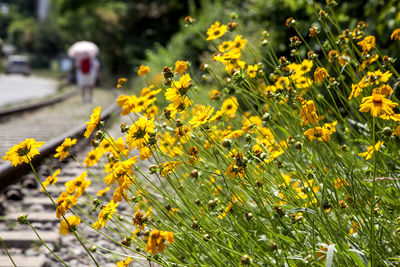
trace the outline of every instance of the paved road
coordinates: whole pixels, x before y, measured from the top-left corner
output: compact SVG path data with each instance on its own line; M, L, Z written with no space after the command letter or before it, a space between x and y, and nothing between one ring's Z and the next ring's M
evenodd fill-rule
M54 93L57 88L57 83L55 80L39 77L25 77L21 75L0 75L0 107L3 107L4 105L19 102L28 100L36 98L40 98Z

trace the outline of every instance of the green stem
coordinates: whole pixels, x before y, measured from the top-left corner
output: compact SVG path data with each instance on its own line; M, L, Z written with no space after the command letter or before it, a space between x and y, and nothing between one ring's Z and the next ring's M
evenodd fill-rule
M377 155L378 151L374 151L373 154L373 169L372 190L371 203L370 218L371 216L370 225L371 230L370 237L370 266L375 266L374 262L375 260L374 253L375 239L374 234L375 236L375 223L374 225L375 217L374 207L375 205L376 181L376 163ZM375 150L376 137L375 128L375 118L374 116L372 127L373 127L372 131L373 135L373 149Z
M53 256L55 256L57 260L66 266L68 266L68 264L67 264L56 255L46 244L42 239L38 233L33 225L28 221L27 222L27 223L32 229L35 233L41 242Z
M7 254L7 255L15 267L17 266L14 261L5 244L5 243L1 237L0 235L0 240Z

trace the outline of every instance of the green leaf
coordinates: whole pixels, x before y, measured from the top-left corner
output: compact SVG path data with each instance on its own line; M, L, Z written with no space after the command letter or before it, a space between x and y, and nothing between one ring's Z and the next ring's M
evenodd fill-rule
M367 266L361 258L359 254L360 253L361 253L360 251L352 249L347 250L349 251L349 255L353 260L356 264L358 266Z

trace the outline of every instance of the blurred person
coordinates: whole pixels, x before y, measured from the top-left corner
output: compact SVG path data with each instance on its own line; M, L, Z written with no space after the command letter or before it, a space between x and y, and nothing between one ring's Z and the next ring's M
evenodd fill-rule
M99 61L96 57L92 57L88 54L85 53L75 59L76 75L76 79L77 85L81 88L82 96L82 103L91 103L93 96L93 90L96 84L98 76L100 65Z

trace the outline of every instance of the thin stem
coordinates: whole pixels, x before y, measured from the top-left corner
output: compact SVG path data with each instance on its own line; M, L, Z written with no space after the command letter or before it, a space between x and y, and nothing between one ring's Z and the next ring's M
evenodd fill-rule
M0 240L7 254L7 255L15 267L17 266L14 261L5 244L5 243L1 237L0 235Z
M52 255L56 257L56 259L66 266L68 266L68 264L67 264L56 255L46 244L42 239L38 233L33 225L27 220L27 224L30 226L37 236L41 242L47 249Z

